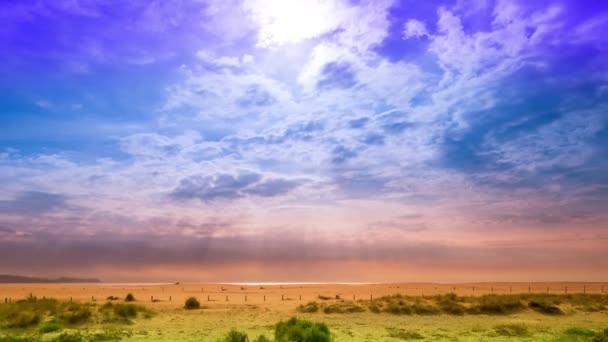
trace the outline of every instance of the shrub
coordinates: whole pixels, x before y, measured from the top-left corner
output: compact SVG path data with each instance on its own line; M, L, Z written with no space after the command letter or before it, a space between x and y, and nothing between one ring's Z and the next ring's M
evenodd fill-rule
M127 302L131 302L136 301L135 296L134 298L133 294L129 293L125 298L126 303Z
M233 329L226 336L223 341L224 342L247 342L249 341L247 333L243 333Z
M369 310L374 313L379 313L381 312L381 308L378 304L374 303L373 303L369 305Z
M40 333L45 334L43 333L48 333L58 331L62 329L62 325L56 322L47 322L49 323L45 323L40 329Z
M393 314L402 315L411 315L412 311L411 307L403 302L393 302L388 305L384 310L385 311Z
M442 301L438 303L441 311L447 314L456 315L464 315L466 308L462 305L454 301Z
M200 309L200 302L194 297L190 297L185 301L185 305L184 308L188 310Z
M103 322L106 323L133 323L129 320L132 318L136 318L140 313L144 318L149 318L153 316L154 312L147 308L143 306L132 304L115 304L108 302L103 305L99 307L99 311L102 312L104 317Z
M299 305L297 308L298 311L304 313L313 313L318 312L319 308L318 304L317 303L313 301L314 302L310 302L304 305Z
M333 297L318 295L318 299L323 300L330 300L334 299Z
M64 323L73 325L77 324L81 324L87 322L91 318L92 314L91 310L86 306L79 304L75 303L67 306L65 311L61 312L58 317L60 321L64 322Z
M420 315L435 315L440 313L440 310L434 306L422 304L414 304L411 308L413 313Z
M116 316L123 318L135 318L137 315L138 311L136 306L135 305L125 304L116 304L118 305L114 305L113 310Z
M41 316L37 313L29 311L18 311L9 316L7 327L10 328L27 328L38 325L41 320Z
M523 305L520 301L518 297L508 296L487 295L479 298L479 303L469 308L467 311L472 314L478 314L501 315L513 313L518 312L524 309Z
M260 335L259 337L252 341L255 342L271 342L269 338L268 338L264 335Z
M108 295L107 300L112 301L119 300L119 298L115 296L109 296Z
M565 313L558 307L554 305L542 302L532 301L530 301L528 305L529 308L533 309L533 310L544 314L553 315L561 315Z
M275 328L275 340L278 342L330 342L331 338L329 329L325 324L311 321L298 319L294 317L286 321L278 322Z

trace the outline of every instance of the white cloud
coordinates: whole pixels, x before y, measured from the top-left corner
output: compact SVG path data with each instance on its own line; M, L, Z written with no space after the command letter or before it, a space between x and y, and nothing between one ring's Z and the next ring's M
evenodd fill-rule
M406 22L404 26L403 37L404 39L425 37L429 35L425 23L415 19L411 19Z

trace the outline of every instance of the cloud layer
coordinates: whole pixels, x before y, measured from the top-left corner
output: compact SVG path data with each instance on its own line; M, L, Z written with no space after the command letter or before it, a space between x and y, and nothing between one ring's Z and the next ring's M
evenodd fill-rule
M3 3L0 62L3 109L0 144L0 267L18 272L41 272L40 264L22 253L33 248L67 275L83 270L77 259L96 265L106 280L133 280L119 268L125 259L150 270L141 279L166 280L154 267L221 270L221 277L201 276L199 280L235 280L228 272L254 263L265 280L330 280L333 273L343 281L371 280L358 266L365 264L382 265L374 281L397 272L425 269L424 280L491 280L497 276L489 265L501 265L514 280L550 280L565 274L554 271L558 264L568 268L574 279L596 279L606 257L608 189L608 77L607 52L608 6L599 3L582 7L577 1L527 3L519 0L418 2L412 1L180 1L169 7L160 2L117 4L64 1L36 5ZM281 275L281 264L332 264L327 274ZM457 277L466 268L472 279Z

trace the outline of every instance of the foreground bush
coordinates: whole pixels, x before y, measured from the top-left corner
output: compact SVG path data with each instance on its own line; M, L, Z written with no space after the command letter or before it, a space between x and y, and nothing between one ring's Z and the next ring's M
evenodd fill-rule
M224 340L224 342L249 342L249 340L247 334L240 332L236 330L231 330L226 336Z
M187 299L184 306L185 309L190 310L199 309L200 307L200 303L195 297L191 297Z
M278 342L330 342L331 338L329 329L326 324L306 320L302 320L294 317L286 321L278 322L275 328L275 340Z

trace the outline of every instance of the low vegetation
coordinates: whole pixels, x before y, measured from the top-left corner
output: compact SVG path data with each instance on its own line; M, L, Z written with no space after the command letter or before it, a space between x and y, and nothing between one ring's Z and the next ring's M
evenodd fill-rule
M189 297L185 302L184 308L188 310L192 310L199 309L200 307L200 302L194 297Z
M281 321L275 325L274 342L330 342L332 339L329 328L323 323L300 319L293 317L286 321ZM225 337L217 342L248 342L250 341L247 334L233 329L227 333ZM270 342L271 340L264 335L261 335L250 342Z
M320 310L328 314L337 313L342 314L363 312L367 310L364 307L355 302L349 301L345 301L341 300L334 303L318 303L313 301L303 305L297 306L297 311L303 313L314 313Z
M154 315L154 311L139 305L108 302L100 306L95 303L70 302L46 298L41 299L31 296L25 299L6 304L0 305L0 342L9 341L51 341L55 342L78 341L108 341L120 339L115 337L124 335L124 332L105 331L92 333L79 332L90 324L132 324L135 318L149 318ZM48 335L53 338L42 337Z

